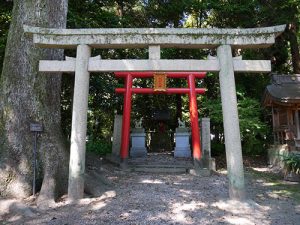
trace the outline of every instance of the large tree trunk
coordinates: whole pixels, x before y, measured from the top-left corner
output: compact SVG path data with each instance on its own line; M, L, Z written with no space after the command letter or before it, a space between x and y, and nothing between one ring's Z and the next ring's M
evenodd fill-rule
M298 74L300 74L300 55L298 42L297 37L297 31L298 31L296 23L295 23L288 24L288 28L287 26L288 31L290 44L292 60L293 69L293 73Z
M61 74L42 74L38 72L38 61L41 59L62 59L63 55L63 50L47 50L38 48L34 46L31 38L24 35L23 30L23 24L35 26L58 28L66 28L67 0L34 0L30 1L14 0L13 15L7 42L2 74L0 81L0 189L1 196L7 196L21 198L30 196L32 192L33 170L32 163L33 135L29 129L30 123L35 121L40 122L44 125L44 132L38 136L38 180L42 181L42 185L38 201L48 203L54 201L56 194L66 190L68 173L68 157L66 145L61 130L60 104Z

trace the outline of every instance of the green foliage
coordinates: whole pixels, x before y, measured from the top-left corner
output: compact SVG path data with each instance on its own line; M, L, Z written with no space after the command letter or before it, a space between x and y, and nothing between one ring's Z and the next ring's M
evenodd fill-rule
M12 3L13 2L1 1L0 2L0 75L1 77L2 65L4 58L5 49L8 32L11 19Z
M288 172L293 172L297 174L300 174L300 155L295 153L288 153L290 154L280 155L284 164L285 170Z
M87 151L95 153L101 155L105 155L111 153L112 149L112 146L110 141L108 141L101 139L91 139L93 140L88 140L86 144L86 149Z
M268 133L269 127L261 120L262 112L259 101L256 99L248 97L245 93L238 92L238 107L240 126L242 144L243 152L246 154L261 154L266 148L267 139L266 138ZM221 101L220 97L213 99L208 99L206 96L203 103L204 110L204 114L211 118L211 126L212 132L215 136L214 145L212 148L215 152L214 147L216 147L216 153L222 148L218 145L224 143L223 119L222 112Z
M239 95L238 107L239 113L241 135L243 150L246 154L257 154L262 153L265 149L266 139L268 128L267 126L261 119L262 112L260 107L260 103L255 99L247 97L240 93L238 93Z

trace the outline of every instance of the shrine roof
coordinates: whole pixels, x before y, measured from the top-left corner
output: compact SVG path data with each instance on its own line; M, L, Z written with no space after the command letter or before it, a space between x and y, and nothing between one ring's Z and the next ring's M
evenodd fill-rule
M272 103L285 105L286 104L299 104L300 102L300 74L296 74L298 75L272 75L271 80L271 84L266 87L265 92L263 98L263 105L268 106L274 104Z

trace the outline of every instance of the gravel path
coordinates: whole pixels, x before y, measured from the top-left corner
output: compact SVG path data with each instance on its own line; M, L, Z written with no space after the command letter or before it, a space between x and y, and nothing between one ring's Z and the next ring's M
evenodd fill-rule
M228 184L225 172L220 172L208 177L199 177L188 174L156 174L136 173L132 172L128 173L120 170L108 164L104 164L102 169L107 178L112 182L113 186L99 198L86 198L82 200L77 204L72 206L66 204L65 197L60 200L54 208L46 211L35 209L33 214L26 217L16 214L9 213L2 216L2 224L42 224L55 225L104 224L204 224L265 224L292 225L300 224L300 204L295 199L283 194L264 179L254 176L250 173L246 173L247 187L250 200L243 203L227 200L228 194ZM299 188L299 183L294 185Z

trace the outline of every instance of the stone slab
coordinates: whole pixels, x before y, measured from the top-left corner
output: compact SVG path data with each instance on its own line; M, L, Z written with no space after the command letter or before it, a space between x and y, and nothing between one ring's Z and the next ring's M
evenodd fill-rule
M208 168L211 169L210 166L211 166L210 162L211 156L211 145L210 122L210 118L202 118L201 121L201 138L202 156L202 165L204 168Z
M170 47L175 48L214 48L220 45L230 45L236 48L267 47L275 42L275 37L285 30L286 25L282 25L270 27L260 28L234 29L202 28L146 28L126 28L72 29L59 29L35 27L23 25L24 33L33 35L33 42L42 47L67 48L74 48L80 44L85 44L95 48L126 48L147 47L150 45L159 45L166 48Z
M115 68L118 68L118 71L181 71L179 72L187 71L195 71L200 68L204 71L211 72L217 72L220 70L220 66L218 60L171 60L167 59L155 60L111 60L95 60L90 58L88 66L88 72L115 72ZM271 64L270 60L233 60L234 71L239 72L250 72L254 73L261 72L271 72ZM75 62L71 61L45 60L40 60L39 65L39 72L75 72Z
M187 173L188 169L184 168L175 168L177 167L172 168L162 167L163 168L155 167L139 167L135 168L132 168L133 171L137 172L160 173Z
M121 141L122 125L122 115L115 115L114 122L113 136L112 149L112 154L116 156L120 156Z

